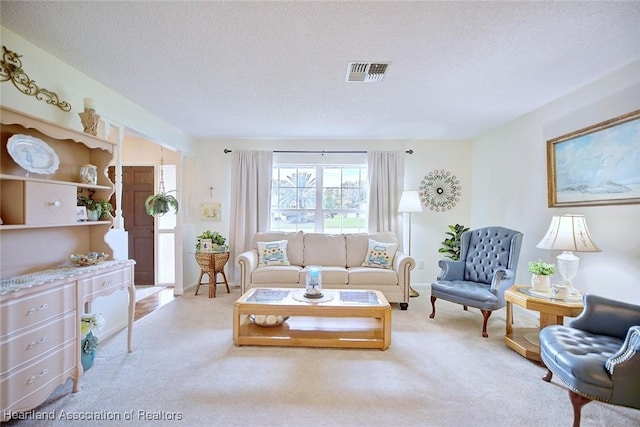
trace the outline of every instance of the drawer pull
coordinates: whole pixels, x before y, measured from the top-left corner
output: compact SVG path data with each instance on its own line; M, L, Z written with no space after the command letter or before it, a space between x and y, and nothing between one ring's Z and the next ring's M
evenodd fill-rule
M109 280L104 281L102 285L103 286L107 286L112 284L113 283L113 279L109 279Z
M37 378L44 376L48 374L48 370L47 369L43 369L40 374L32 376L29 378L28 383L29 384L33 383Z
M27 315L31 315L38 311L44 310L48 308L48 304L44 303L46 304L43 304L39 307L35 308L31 308L27 313Z
M48 204L53 207L60 207L62 204L62 202L57 200L53 201L48 203Z
M28 345L27 349L31 349L35 347L40 344L44 343L48 341L48 339L46 336L37 341L32 342Z

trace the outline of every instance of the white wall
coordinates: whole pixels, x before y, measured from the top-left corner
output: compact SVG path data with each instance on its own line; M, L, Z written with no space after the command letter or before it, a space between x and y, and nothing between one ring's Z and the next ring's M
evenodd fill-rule
M194 224L196 235L207 229L218 231L228 238L229 234L229 216L231 177L231 154L224 154L223 150L227 148L237 150L378 150L413 150L414 154L405 154L405 188L417 190L424 176L430 171L443 169L452 172L460 179L462 187L462 199L454 208L446 212L427 211L413 214L412 237L412 255L418 262L424 262L424 269L420 270L416 268L412 273L412 283L431 283L440 271L436 263L443 255L437 252L448 228L448 224L459 223L468 224L471 210L471 150L469 141L440 141L404 140L400 141L388 140L346 140L342 141L330 140L209 140L199 142L196 159L195 174L199 178L190 189L193 193L193 201L190 210L194 215L187 221ZM223 202L223 220L218 222L199 221L199 205L206 202ZM408 215L405 214L405 246L408 242ZM197 272L197 265L194 260L191 264L192 270ZM212 198L209 192L209 186L215 187ZM185 238L185 247L189 248L188 238ZM189 263L185 261L185 272L189 267ZM195 245L195 234L192 239Z
M640 60L521 117L474 140L472 163L473 169L472 226L499 224L522 231L524 236L517 277L519 283L528 284L531 276L527 271L527 261L540 259L554 263L559 252L542 250L535 247L546 231L552 216L567 213L584 214L593 238L603 251L598 253L577 253L582 262L574 285L583 292L592 293L640 304L640 230L637 221L640 216L639 204L562 208L549 208L547 204L547 184L546 141L614 117L640 109ZM552 279L555 284L561 280L558 275Z
M38 87L45 88L58 94L60 100L69 102L73 109L69 112L65 112L56 107L20 92L9 82L1 83L0 88L0 98L5 106L81 131L82 127L78 113L83 111L83 98L94 98L97 113L136 131L156 143L175 148L186 153L194 153L193 138L102 84L68 65L4 27L0 27L0 35L4 46L22 56L21 60L23 69L29 77L37 82Z

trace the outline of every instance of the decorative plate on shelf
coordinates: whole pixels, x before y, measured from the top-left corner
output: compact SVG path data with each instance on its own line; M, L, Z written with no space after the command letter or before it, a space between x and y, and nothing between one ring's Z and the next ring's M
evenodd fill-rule
M59 159L57 155L51 147L43 141L29 135L17 134L10 137L7 144L7 150L15 162L24 169L33 173L48 175L53 173L59 168Z

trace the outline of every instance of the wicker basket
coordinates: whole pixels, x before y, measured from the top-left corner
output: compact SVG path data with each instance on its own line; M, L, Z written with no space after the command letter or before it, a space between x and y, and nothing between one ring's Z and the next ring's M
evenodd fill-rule
M210 273L218 272L222 271L225 265L229 258L229 252L219 253L221 252L208 253L199 252L195 254L196 260L203 272Z

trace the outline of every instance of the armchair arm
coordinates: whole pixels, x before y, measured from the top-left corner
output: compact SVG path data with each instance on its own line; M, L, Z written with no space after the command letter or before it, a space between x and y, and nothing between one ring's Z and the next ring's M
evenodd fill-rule
M492 281L491 286L491 290L498 298L500 302L499 306L501 307L505 305L504 294L507 289L514 285L515 281L515 273L513 270L502 268L498 268L495 272Z
M583 297L584 308L582 313L568 324L569 326L589 332L593 334L612 336L624 340L630 327L640 324L640 306L635 305L602 297L597 295L590 295L588 294Z
M611 399L612 403L620 404L633 407L639 407L640 397L640 326L634 326L629 329L624 342L619 350L607 360L605 366L614 384Z
M240 266L240 274L241 294L244 294L249 288L251 281L251 272L257 268L258 260L258 253L256 249L252 249L241 254L235 259Z
M438 261L438 265L441 269L441 271L436 280L463 280L464 267L465 265L463 261L456 261L449 259L442 259Z

